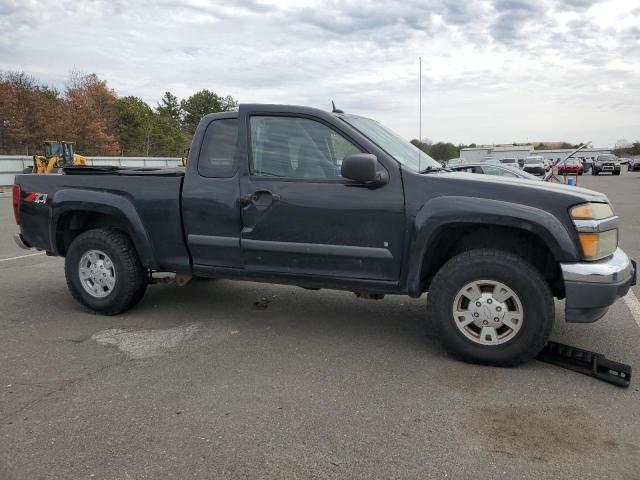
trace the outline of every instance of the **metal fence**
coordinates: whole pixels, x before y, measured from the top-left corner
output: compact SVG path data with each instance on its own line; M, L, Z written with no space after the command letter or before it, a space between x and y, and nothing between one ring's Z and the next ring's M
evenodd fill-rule
M87 157L88 164L93 165L108 165L134 167L174 167L180 165L180 157L113 157L105 156L103 157ZM33 165L33 160L31 156L0 155L0 186L13 184L15 175L23 172L24 169Z

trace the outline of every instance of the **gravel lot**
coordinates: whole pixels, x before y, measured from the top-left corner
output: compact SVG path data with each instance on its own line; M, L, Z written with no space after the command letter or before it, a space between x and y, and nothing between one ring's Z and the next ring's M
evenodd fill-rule
M388 297L382 301L362 300L350 293L226 281L196 281L182 288L167 285L150 287L140 306L120 317L102 317L84 311L67 293L62 260L41 255L13 258L31 253L14 247L11 237L15 230L9 197L0 194L0 444L0 480L37 479L412 478L524 478L528 479L591 478L640 479L640 378L635 378L627 391L535 360L515 370L469 366L447 357L424 318L425 298ZM562 302L558 302L553 340L593 350L640 368L640 325L631 313L635 296L616 303L601 321L588 325L564 324ZM640 259L640 172L626 173L619 176L580 176L580 184L608 194L622 220L621 245L632 258Z

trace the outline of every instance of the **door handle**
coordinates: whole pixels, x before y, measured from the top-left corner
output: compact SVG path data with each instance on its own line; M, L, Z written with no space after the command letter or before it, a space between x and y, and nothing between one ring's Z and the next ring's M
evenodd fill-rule
M251 194L245 194L240 197L240 205L244 207L253 204L260 207L264 207L269 206L272 202L280 199L280 195L273 193L267 190L259 190Z

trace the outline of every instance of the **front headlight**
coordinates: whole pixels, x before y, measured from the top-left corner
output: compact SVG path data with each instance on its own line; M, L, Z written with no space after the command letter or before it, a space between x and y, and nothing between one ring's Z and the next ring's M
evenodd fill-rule
M606 203L585 203L572 207L570 210L570 215L573 220L599 220L611 217L614 215L611 206Z
M611 206L605 203L585 203L572 207L569 211L570 215L577 230L580 244L584 259L589 261L598 260L613 254L617 248L618 242L618 229L613 227L617 226Z

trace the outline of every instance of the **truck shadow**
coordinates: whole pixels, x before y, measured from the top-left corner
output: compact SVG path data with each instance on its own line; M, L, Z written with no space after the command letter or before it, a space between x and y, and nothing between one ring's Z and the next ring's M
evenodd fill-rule
M437 340L434 330L427 325L425 309L425 296L415 300L404 296L388 296L381 300L367 300L355 297L351 292L324 290L315 291L289 286L220 280L208 281L195 281L182 288L162 285L150 287L141 303L127 315L147 323L153 323L159 316L171 318L174 325L197 322L204 326L225 327L232 329L254 329L269 328L290 335L320 334L340 342L361 341L365 339L388 343L402 342L414 348L424 348L426 342L437 345Z

